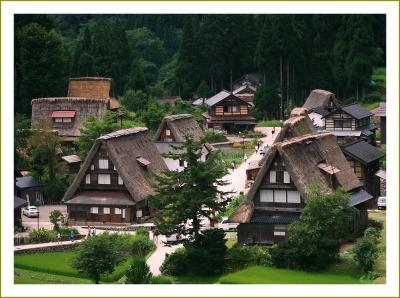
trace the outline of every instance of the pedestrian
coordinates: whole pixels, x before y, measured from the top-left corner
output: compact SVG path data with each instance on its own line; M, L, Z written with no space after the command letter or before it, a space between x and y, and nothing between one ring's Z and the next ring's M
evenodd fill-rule
M93 227L92 234L92 236L96 236L96 229L97 228Z
M246 152L244 155L244 162L246 162L248 158Z
M88 226L88 229L87 238L90 238L91 234L92 231L90 226Z
M60 243L61 241L61 236L59 232L57 234L57 242Z
M255 152L257 155L259 147L257 143L255 146Z
M275 127L273 127L272 132L272 136L275 132Z
M235 168L235 164L233 160L231 164L232 172L233 172Z
M155 229L153 232L153 240L157 245L158 243L158 237L159 233L158 229Z
M74 232L74 231L72 228L70 231L70 239L72 243L74 240L74 235L75 237Z

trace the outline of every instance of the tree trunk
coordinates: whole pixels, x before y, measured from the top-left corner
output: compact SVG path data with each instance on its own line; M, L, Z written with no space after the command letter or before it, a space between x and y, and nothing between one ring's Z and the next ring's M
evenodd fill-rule
M286 79L286 103L288 111L288 113L290 113L289 108L289 86L290 84L289 77L290 79L289 70L290 72L289 67L289 59L287 59L287 67L286 72L287 76Z
M356 84L356 100L358 103L359 99L359 94L358 81Z
M283 76L283 59L281 55L280 57L280 112L281 116L280 119L283 120L283 82L282 84Z
M233 85L232 80L232 67L230 70L230 89L232 93L233 91L233 86L232 83Z
M212 93L214 89L213 86L213 76L211 76L210 83L210 89Z

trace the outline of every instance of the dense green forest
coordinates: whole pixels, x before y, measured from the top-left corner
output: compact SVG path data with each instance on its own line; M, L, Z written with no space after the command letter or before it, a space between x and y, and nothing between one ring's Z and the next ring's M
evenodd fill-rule
M385 66L386 24L385 15L15 15L15 112L30 117L30 102L33 97L66 96L68 78L82 76L101 76L114 78L113 93L127 106L138 106L133 102L164 95L180 95L185 101L199 94L213 94L224 88L230 90L232 81L247 73L259 73L262 85L257 92L255 113L265 114L267 109L278 110L281 95L285 105L302 104L311 89L320 88L332 91L343 101L361 100L371 93L371 75L375 67Z

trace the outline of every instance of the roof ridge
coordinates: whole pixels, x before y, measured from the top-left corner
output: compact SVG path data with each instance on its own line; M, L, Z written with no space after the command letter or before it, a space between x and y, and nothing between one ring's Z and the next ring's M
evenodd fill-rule
M132 127L134 128L129 128L118 130L102 136L97 139L98 140L106 140L118 138L120 137L133 135L138 133L147 131L149 130L145 127Z

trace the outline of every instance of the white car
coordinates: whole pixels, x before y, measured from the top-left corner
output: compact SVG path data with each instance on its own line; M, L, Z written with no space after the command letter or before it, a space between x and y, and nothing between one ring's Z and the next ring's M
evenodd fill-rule
M386 197L378 197L377 204L378 209L382 209L386 210Z
M39 209L38 211L37 207L33 206L29 206L23 209L23 214L28 217L39 217Z
M219 223L217 227L225 231L229 231L236 230L239 224L235 223L232 223L228 222L228 218L224 217L220 223Z

